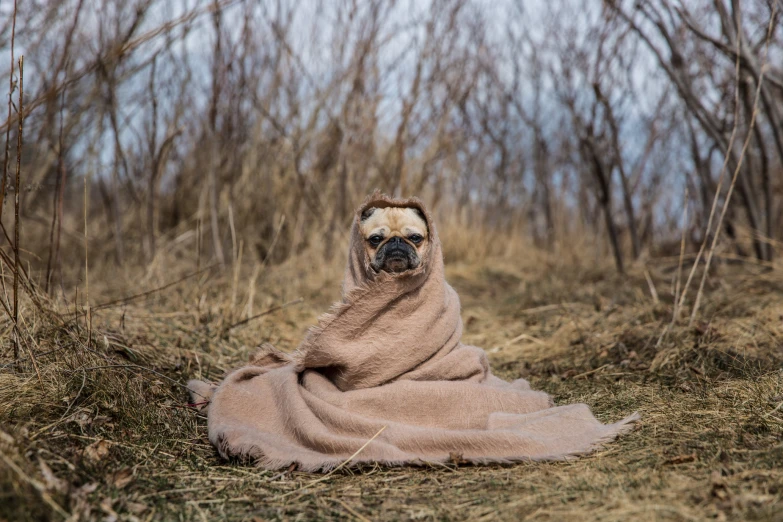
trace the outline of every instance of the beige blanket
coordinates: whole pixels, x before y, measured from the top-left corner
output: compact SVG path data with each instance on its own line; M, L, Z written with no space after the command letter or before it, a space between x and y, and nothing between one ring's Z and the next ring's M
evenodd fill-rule
M632 427L636 414L608 426L596 420L585 403L556 407L547 393L532 391L525 380L503 381L492 374L484 350L460 343L462 328L459 297L445 280L441 245L430 215L418 199L396 200L375 193L357 210L351 233L351 242L341 301L313 327L295 353L287 355L266 344L248 366L232 371L217 388L198 380L188 383L195 403L208 398L208 437L222 455L252 457L263 467L273 469L296 463L303 471L329 470L349 459L351 464L374 462L390 465L423 463L457 458L476 463L564 458L589 452ZM399 274L375 273L369 266L358 224L363 209L384 206L417 206L427 218L432 243L417 269Z

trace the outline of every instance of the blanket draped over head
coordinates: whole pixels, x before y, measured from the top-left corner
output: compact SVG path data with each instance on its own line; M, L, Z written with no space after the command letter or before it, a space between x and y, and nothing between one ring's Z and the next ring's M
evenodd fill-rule
M593 416L585 403L555 407L548 394L531 390L526 380L504 381L492 374L484 350L460 343L462 328L459 297L445 280L441 245L430 215L418 199L398 200L375 193L357 210L351 232L349 256L343 288L343 298L310 332L291 356L265 344L249 364L230 373L218 387L197 380L189 383L194 402L208 401L208 436L223 457L236 456L254 458L263 468L276 469L295 464L303 471L329 470L349 460L351 465L371 461L391 465L460 460L477 463L556 459L587 453L632 427L636 414L614 424L604 425ZM397 274L373 271L359 227L361 212L370 207L415 207L421 210L428 224L431 243L418 268Z

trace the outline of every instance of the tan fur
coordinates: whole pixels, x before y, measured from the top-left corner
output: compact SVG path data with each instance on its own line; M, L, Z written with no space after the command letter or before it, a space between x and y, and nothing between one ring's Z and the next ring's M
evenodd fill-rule
M429 243L429 236L426 221L412 208L390 207L375 209L371 216L361 222L360 227L362 235L365 240L364 247L371 259L380 247L392 237L400 237L416 249L420 257L425 253ZM367 240L375 234L381 235L384 239L379 245L373 247ZM420 234L425 239L417 246L407 238L414 234Z

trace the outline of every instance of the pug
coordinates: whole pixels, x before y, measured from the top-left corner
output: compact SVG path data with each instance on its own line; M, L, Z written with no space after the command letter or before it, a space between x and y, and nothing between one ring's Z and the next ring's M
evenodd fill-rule
M360 228L371 267L375 272L384 271L394 273L401 273L418 267L424 254L429 246L429 237L427 224L423 214L418 208L387 207L385 208L369 208L362 213L360 220Z

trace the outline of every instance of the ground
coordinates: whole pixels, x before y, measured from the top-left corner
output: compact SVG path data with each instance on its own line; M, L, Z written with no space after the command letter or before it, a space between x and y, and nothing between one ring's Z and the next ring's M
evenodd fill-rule
M524 265L507 260L447 263L447 277L461 296L465 334L463 341L487 349L495 373L506 379L526 377L534 387L551 393L558 404L586 402L605 423L638 411L643 416L635 430L591 456L563 462L484 466L454 464L429 467L341 469L329 475L263 471L247 463L221 460L206 438L206 419L189 406L183 383L194 377L218 380L225 371L242 364L262 341L293 350L307 328L339 295L340 267L304 261L249 271L206 269L183 279L175 270L149 270L140 274L107 269L91 273L90 314L83 293L78 306L25 292L20 363L13 366L9 321L0 324L3 337L0 354L0 520L345 520L783 520L783 285L779 272L751 264L719 264L708 279L698 319L689 327L687 314L672 324L677 261L634 265L627 276L616 275L610 266L541 259ZM270 313L241 324L236 323L265 311Z

